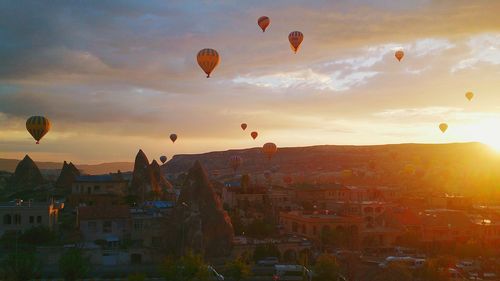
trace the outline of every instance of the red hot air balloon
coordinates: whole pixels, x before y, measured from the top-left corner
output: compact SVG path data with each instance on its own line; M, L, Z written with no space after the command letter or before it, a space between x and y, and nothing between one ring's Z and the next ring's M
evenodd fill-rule
M261 28L264 33L266 29L269 26L270 22L270 21L269 17L265 16L263 16L259 18L257 22L260 27Z
M170 137L170 139L174 144L177 139L177 135L175 134L171 134Z
M236 155L229 157L229 164L231 168L235 171L240 167L243 161L242 157Z
M258 134L258 132L254 131L252 132L251 133L251 137L255 140L257 138Z
M241 130L245 130L247 128L247 124L245 123L243 123L239 126L243 129Z
M395 52L395 56L399 62L400 61L401 61L404 56L404 52L401 50L399 50Z
M277 151L277 146L273 143L265 143L263 146L262 150L264 155L265 153L269 160L271 160L273 156Z
M294 31L290 33L288 37L291 47L295 54L298 50L302 42L304 37L302 33L299 31Z

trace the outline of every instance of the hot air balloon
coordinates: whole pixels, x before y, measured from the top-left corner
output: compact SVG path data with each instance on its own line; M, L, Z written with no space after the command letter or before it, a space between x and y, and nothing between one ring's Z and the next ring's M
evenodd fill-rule
M245 123L243 123L240 125L243 131L244 130L247 128L247 124Z
M474 93L469 91L470 92L468 92L465 94L466 98L470 101L473 99L474 95Z
M270 22L270 21L269 17L265 16L263 16L259 18L257 22L260 27L261 28L264 33L266 29L269 26Z
M257 138L258 134L258 132L254 131L252 132L251 133L251 137L255 140Z
M36 141L36 144L39 144L39 142L43 137L43 136L47 134L51 127L50 121L46 118L42 116L32 116L26 120L26 128L27 130L32 136Z
M445 133L448 128L448 125L445 123L441 123L439 126L439 127L443 134L444 133Z
M163 164L167 161L167 157L166 156L162 156L161 155L160 160Z
M395 56L399 62L400 61L401 61L404 56L404 52L401 50L399 50L395 52Z
M177 139L177 135L176 134L172 134L171 133L170 138L173 143L175 143L176 139Z
M270 160L277 151L277 146L273 143L265 143L263 146L262 150L264 154L266 154L269 160Z
M288 37L290 44L291 47L294 52L296 54L303 40L303 34L299 31L294 31L290 33Z
M240 167L243 161L242 157L236 155L229 157L229 164L231 168L235 171Z
M197 60L199 65L207 75L207 78L209 78L211 73L219 63L220 59L219 55L217 51L213 49L206 48L201 50L200 50L197 55Z

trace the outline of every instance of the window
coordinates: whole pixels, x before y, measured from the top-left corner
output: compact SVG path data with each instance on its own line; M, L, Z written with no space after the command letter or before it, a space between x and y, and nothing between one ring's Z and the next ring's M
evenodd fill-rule
M41 224L42 222L42 217L41 216L37 216L37 223Z
M8 225L12 224L12 218L10 214L5 214L7 215L4 215L3 219L3 223L4 225Z
M100 186L96 185L95 187L94 185L94 192L99 192L100 190Z
M29 223L32 224L34 223L34 216L29 216Z
M94 231L94 233L97 229L97 223L94 221L89 221L88 224L88 230L90 231Z
M87 187L87 194L91 194L91 187Z
M103 224L103 232L106 233L111 233L112 231L112 222L110 221L104 221Z
M19 214L15 214L14 217L14 224L19 225L21 224L21 215Z

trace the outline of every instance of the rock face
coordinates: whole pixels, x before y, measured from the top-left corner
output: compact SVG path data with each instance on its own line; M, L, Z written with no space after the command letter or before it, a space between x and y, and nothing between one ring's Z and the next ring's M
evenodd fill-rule
M142 150L139 150L136 156L135 161L130 193L135 196L141 202L149 200L157 200L172 199L168 196L173 189L171 184L163 176L159 164L154 160L150 165L148 158Z
M222 209L222 205L215 193L206 173L200 162L197 161L189 171L185 184L182 190L177 204L174 210L170 228L169 247L177 254L185 253L189 249L197 253L200 253L209 258L227 256L231 250L234 233L230 218L226 212Z
M32 188L37 186L43 183L44 181L41 173L34 161L27 155L26 155L23 160L19 162L12 177L10 178L9 183L10 186L16 188Z
M75 167L73 163L70 162L69 164L65 161L64 160L63 166L61 170L61 172L55 184L56 188L60 188L68 190L71 190L71 187L73 183L77 176L80 176L80 171Z

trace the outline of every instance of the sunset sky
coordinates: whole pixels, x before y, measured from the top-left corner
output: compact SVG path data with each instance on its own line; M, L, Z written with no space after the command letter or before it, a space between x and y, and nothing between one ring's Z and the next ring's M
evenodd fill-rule
M151 158L168 155L260 146L269 140L280 146L303 146L321 144L375 144L417 142L433 143L481 141L500 149L500 1L420 0L294 1L290 0L218 1L7 1L0 1L0 158L21 158L28 153L36 161L55 161L70 160L77 163L131 161L140 147ZM26 119L32 115L43 115L51 120L52 129L37 146L25 128ZM221 63L208 80L197 64L195 55L202 48L215 48L221 56ZM296 55L289 49L288 34L296 29L304 34L304 42ZM255 23L262 14L271 17L271 24L264 34ZM399 63L394 57L394 51L404 48L405 58ZM443 121L449 124L449 130L443 135L437 126ZM174 131L180 137L173 145L167 136ZM470 103L464 96L467 91L474 91L475 97ZM255 142L249 135L254 129L260 133ZM249 124L244 133L239 127L243 121Z

